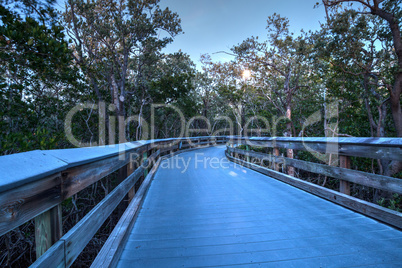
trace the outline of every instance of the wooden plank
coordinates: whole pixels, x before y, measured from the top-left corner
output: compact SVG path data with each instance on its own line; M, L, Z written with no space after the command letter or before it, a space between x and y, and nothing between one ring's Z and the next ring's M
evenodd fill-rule
M275 157L279 157L279 149L276 147L273 148L273 153ZM279 165L276 163L274 163L274 169L275 171L279 171Z
M41 214L62 202L61 193L61 174L58 173L41 180L32 182L5 192L0 193L0 236L28 221Z
M381 145L375 146L353 145L345 145L339 144L339 155L355 156L359 157L363 157L375 159L382 159L402 161L402 148L385 147L379 146Z
M127 166L127 176L131 175L134 171L134 170L139 167L135 166L134 167L135 163L134 162L130 162ZM135 195L135 187L131 187L131 188L128 193L128 203L130 203L134 197Z
M123 246L127 240L129 234L134 224L139 211L141 207L154 175L159 165L161 160L159 159L152 169L147 177L141 185L137 193L125 212L112 232L92 264L91 267L95 268L102 267L115 267L119 259L123 249L122 245Z
M339 189L341 193L343 193L347 195L350 195L350 185L349 181L346 181L342 179L340 181L340 185ZM351 162L350 157L346 156L340 156L340 164L341 168L350 169L351 165Z
M60 239L65 241L66 263L66 267L71 266L74 261L92 238L103 223L109 216L121 201L127 193L135 184L142 175L144 171L144 167L139 167L98 204L76 225L65 235ZM149 157L146 162L152 162L160 152L159 150Z
M270 162L273 161L276 163L285 164L296 168L315 173L320 174L350 182L391 192L402 194L402 180L396 178L380 175L354 170L315 163L283 157L274 158L269 155L252 151L247 151L235 148L227 148L240 154L247 154L255 158L266 160Z
M196 145L209 145L210 143L210 141L202 141L204 142L200 142Z
M124 181L127 177L128 176L127 172L127 168L128 164L118 170L117 175L117 183L119 184ZM128 198L124 198L120 203L117 208L117 215L119 219L123 214L128 205Z
M247 144L251 146L275 147L307 151L308 150L316 152L362 157L378 159L384 159L402 161L402 138L335 138L286 138L282 137L278 138L258 138L254 137L250 138L238 138L238 136L234 142L241 144Z
M54 244L62 237L62 213L61 206L60 204L41 214L35 218L35 240L36 248L35 247L36 254L37 259L42 255Z
M227 136L227 139L236 141L240 140L254 142L254 141L273 142L286 142L309 143L325 143L329 142L342 144L349 145L366 145L379 146L402 147L402 138L383 138L361 137L247 137L231 136Z
M0 192L3 192L46 177L59 172L67 167L67 163L45 153L45 151L37 150L33 151L15 154L0 156L0 172L1 176L0 183Z
M61 239L65 241L66 267L70 267L85 247L105 221L121 201L127 193L134 185L143 173L143 169L141 166L120 184L108 195L99 203L77 224L65 235Z
M385 208L359 199L313 184L290 176L276 171L272 170L231 157L229 154L226 154L227 158L232 161L281 181L318 196L333 202L380 221L396 227L402 230L402 213Z
M129 162L130 158L130 154L126 152L124 160L120 160L121 156L116 156L80 166L74 167L66 170L63 174L63 198L66 199L77 193L82 190L108 175L121 168Z
M37 268L58 267L56 268L66 267L65 264L65 246L64 241L58 241L44 254L33 263L30 267L31 268Z
M144 170L144 176L145 178L148 174L148 163L147 158L148 152L144 152L143 155L142 159L143 163L142 166L143 164Z
M135 152L148 143L148 142L142 142L126 143L92 147L64 149L50 150L44 152L55 157L67 163L69 168L77 166L81 166L87 164L100 161L100 160L109 158L123 154L133 152Z
M191 144L184 144L183 146L182 144L182 149L184 149L192 147Z
M163 153L169 151L171 151L176 149L180 146L179 145L175 145L173 146L169 146L160 148L162 154Z
M381 264L393 262L397 268L401 259L400 254L402 233L394 229L337 205L271 178L264 178L262 174L230 164L218 172L210 165L200 169L193 166L194 152L183 155L185 161L191 158L189 168L179 167L173 168L160 166L156 174L120 259L118 267L235 267L274 266L338 267ZM222 148L210 148L196 153L201 153L206 160L222 156ZM198 174L189 180L188 174ZM166 181L167 176L175 179ZM358 259L352 255L358 253ZM181 173L185 168L187 173Z

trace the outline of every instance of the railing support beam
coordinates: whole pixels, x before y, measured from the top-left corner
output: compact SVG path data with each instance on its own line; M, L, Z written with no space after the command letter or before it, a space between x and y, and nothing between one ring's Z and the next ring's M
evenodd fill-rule
M143 163L147 160L148 152L149 151L145 151L143 154L142 161L143 159L142 163ZM144 171L144 179L148 174L148 168L145 168Z
M127 176L130 176L134 171L137 167L136 165L135 167L135 160L134 162L130 162L127 166ZM135 190L135 185L129 190L128 195L128 203L130 204L135 195L136 191Z
M35 217L35 234L36 254L36 258L38 258L42 255L55 243L62 237L62 212L60 204L47 211Z
M275 160L278 156L279 158L279 149L276 147L273 148L273 153L275 157ZM275 171L279 171L279 164L277 164L274 160L274 169Z
M340 192L344 194L350 195L350 182L344 180L340 180ZM340 156L340 166L341 168L345 168L349 169L351 168L351 164L350 157L346 156Z

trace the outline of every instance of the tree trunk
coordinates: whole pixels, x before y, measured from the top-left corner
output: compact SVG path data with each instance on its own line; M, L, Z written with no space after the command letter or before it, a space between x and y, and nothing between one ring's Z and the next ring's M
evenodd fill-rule
M398 137L402 137L402 114L401 109L400 98L402 90L402 42L401 33L398 21L393 14L387 12L374 6L371 10L372 15L377 15L382 18L386 20L389 24L393 39L393 43L394 47L398 60L398 71L395 75L395 82L393 87L390 91L390 101L392 114L397 134Z
M402 88L402 72L400 72L396 75L395 82L393 89L390 93L390 98L391 110L395 125L397 136L398 137L402 137L402 115L401 108L400 99ZM399 69L402 70L402 64L400 64Z
M287 137L292 137L292 131L291 112L291 106L289 101L286 108L286 117L288 120L287 125L286 123L287 134L286 132ZM287 167L287 171L288 175L293 176L294 176L294 167L289 167L291 166ZM293 153L293 149L287 149L287 157L293 159L294 157Z

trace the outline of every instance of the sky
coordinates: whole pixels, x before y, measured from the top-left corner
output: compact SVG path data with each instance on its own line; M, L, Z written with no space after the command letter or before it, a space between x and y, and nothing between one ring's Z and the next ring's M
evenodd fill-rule
M296 34L300 33L300 29L309 30L318 30L321 23L325 21L325 12L322 6L314 9L315 4L321 0L161 0L159 4L162 8L168 8L177 13L181 19L181 23L184 34L175 37L175 40L164 49L164 53L172 53L181 50L190 55L191 59L196 63L198 69L201 70L200 56L207 53L211 55L213 61L227 61L231 59L231 56L224 54L211 54L220 51L225 51L230 52L230 48L240 43L247 38L253 36L259 36L260 40L265 40L267 35L266 26L267 17L275 13L288 18L290 22L290 30Z

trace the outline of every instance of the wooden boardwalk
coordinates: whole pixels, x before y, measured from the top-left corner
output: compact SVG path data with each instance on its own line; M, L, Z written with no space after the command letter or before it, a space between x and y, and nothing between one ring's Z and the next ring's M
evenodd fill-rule
M162 162L149 189L142 208L120 258L118 267L207 267L230 266L297 267L352 267L356 266L373 267L402 267L402 232L364 216L254 171L229 163L224 154L224 147L213 147L180 154ZM189 164L185 171L183 160ZM216 161L222 161L221 168Z

